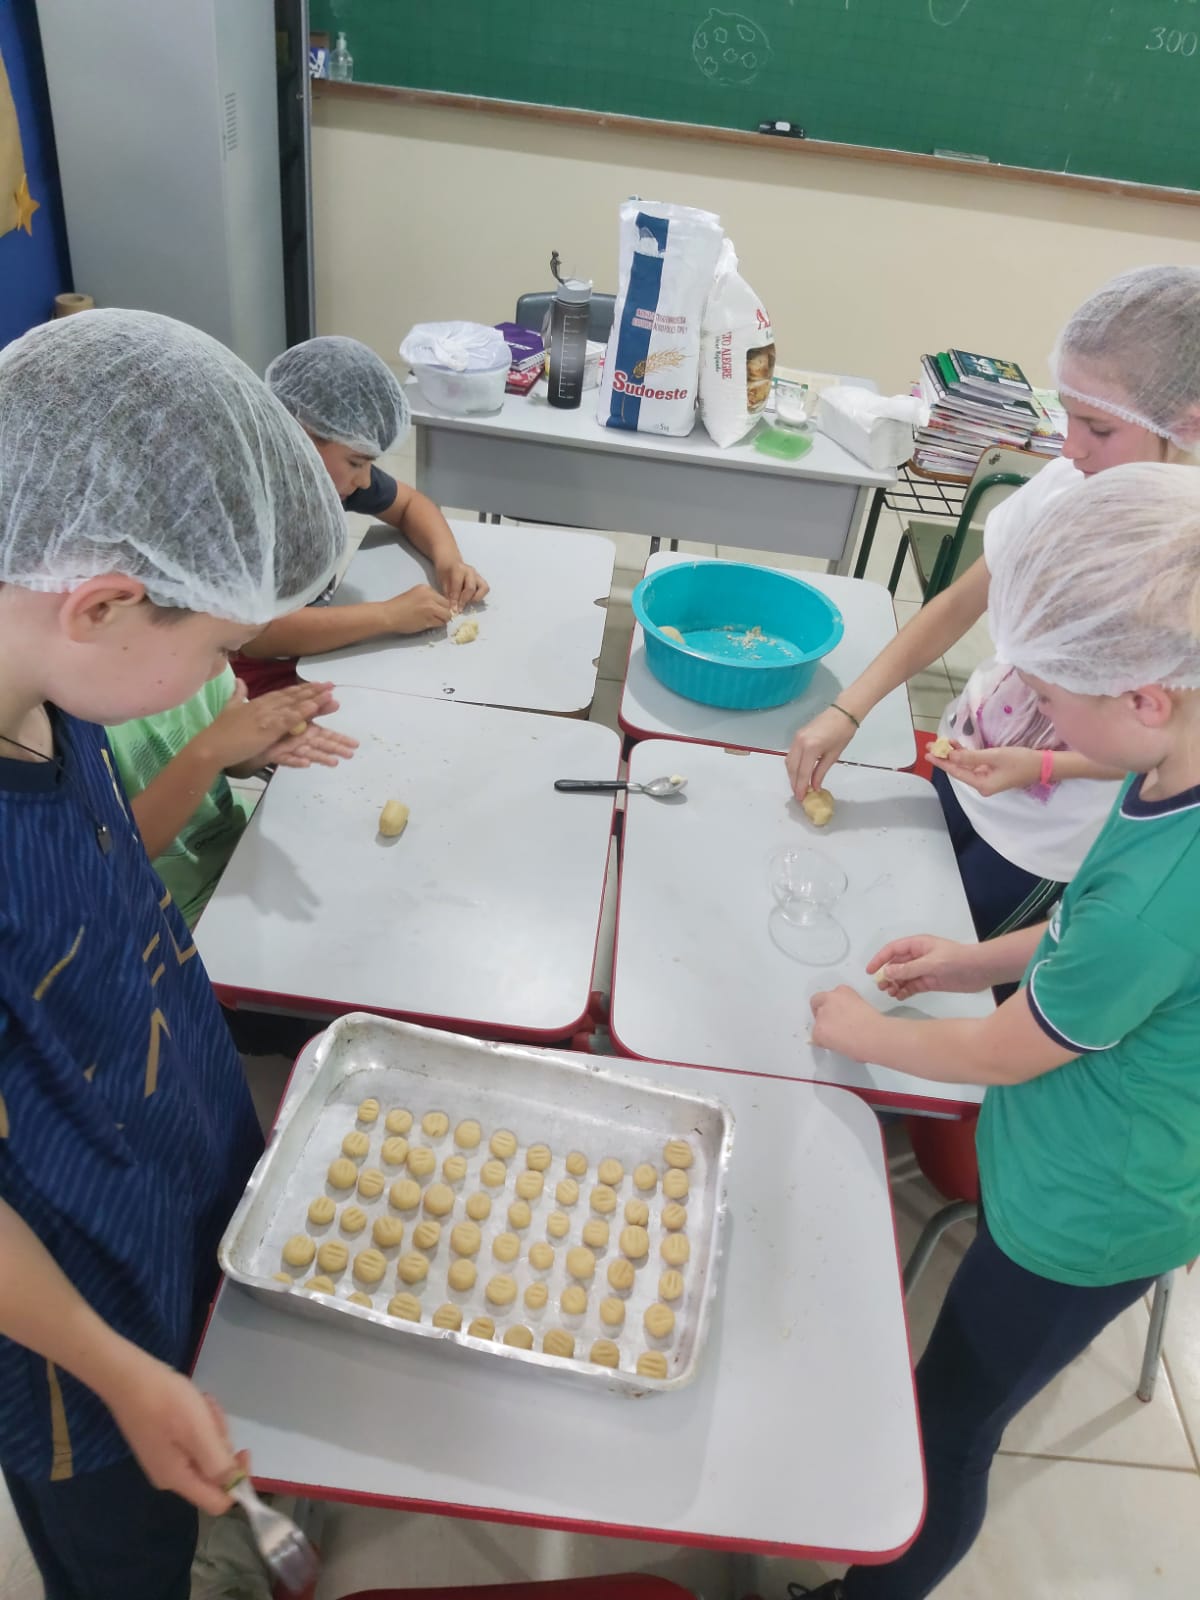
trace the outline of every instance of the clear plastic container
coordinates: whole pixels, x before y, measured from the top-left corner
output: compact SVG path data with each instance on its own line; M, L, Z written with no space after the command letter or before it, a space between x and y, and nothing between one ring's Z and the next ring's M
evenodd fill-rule
M512 361L506 359L494 367L475 371L457 371L442 366L413 363L412 370L424 397L437 409L456 415L473 415L493 413L501 409L505 396L505 387Z

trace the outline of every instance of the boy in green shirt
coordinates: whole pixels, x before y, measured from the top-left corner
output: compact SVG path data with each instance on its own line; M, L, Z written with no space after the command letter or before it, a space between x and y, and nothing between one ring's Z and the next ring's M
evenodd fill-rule
M816 1592L834 1600L921 1600L969 1550L983 1521L990 1463L1009 1420L1159 1276L1200 1254L1200 859L1200 470L1148 463L1114 468L1069 492L1007 544L990 588L989 619L999 657L1017 670L1073 750L1131 773L1104 828L1049 923L971 947L925 935L890 942L867 966L895 1000L929 990L975 991L1020 978L1022 987L985 1020L919 1021L887 1017L847 986L813 997L814 1045L932 1079L987 1084L977 1135L981 1188L980 1230L954 1280L916 1375L929 1490L926 1521L908 1553L887 1567L859 1568Z

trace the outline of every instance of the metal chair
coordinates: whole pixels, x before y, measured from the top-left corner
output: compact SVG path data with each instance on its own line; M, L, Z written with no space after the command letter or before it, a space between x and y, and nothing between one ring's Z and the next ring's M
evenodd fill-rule
M555 297L553 290L524 293L517 300L514 320L519 327L542 332L546 316ZM615 295L593 292L589 302L588 340L595 342L608 342L615 314Z
M345 1596L343 1600L695 1600L690 1592L665 1579L637 1574L619 1575L481 1586L426 1589L374 1589Z

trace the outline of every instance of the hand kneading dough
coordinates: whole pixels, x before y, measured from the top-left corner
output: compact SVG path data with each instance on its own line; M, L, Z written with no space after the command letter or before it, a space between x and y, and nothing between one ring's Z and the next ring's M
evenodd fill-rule
M646 1227L649 1219L649 1208L646 1202L641 1200L632 1199L625 1205L624 1216L627 1224L644 1228Z
M671 1202L662 1209L662 1226L669 1231L674 1232L681 1230L686 1226L687 1218L687 1212L685 1207L677 1202Z
M490 1197L480 1191L468 1197L465 1206L467 1216L474 1221L484 1221L490 1216L492 1205Z
M460 1308L450 1303L445 1303L436 1310L433 1316L433 1325L438 1328L459 1331L462 1325L462 1312ZM396 1299L403 1298L397 1295Z
M615 1190L609 1185L601 1183L594 1187L591 1192L590 1201L592 1209L603 1215L610 1215L615 1211L617 1204L617 1198Z
M480 1181L486 1185L493 1188L502 1187L507 1179L507 1169L502 1161L498 1159L490 1159L483 1164L480 1173Z
M553 1267L555 1256L553 1248L546 1241L538 1241L531 1246L528 1257L531 1266L537 1271L547 1271Z
M945 759L954 753L954 745L950 740L944 737L939 737L933 741L929 748L928 754L939 759Z
M614 1369L619 1367L620 1355L619 1348L613 1341L606 1339L600 1339L593 1342L589 1354L589 1358L592 1363Z
M353 1266L353 1276L357 1280L368 1285L378 1283L383 1277L387 1267L387 1261L381 1252L373 1247L369 1247L357 1253Z
M510 1159L515 1154L517 1147L517 1140L515 1134L506 1129L500 1129L493 1133L489 1142L489 1149L493 1155L505 1160Z
M581 1316L586 1312L588 1301L587 1293L579 1284L573 1284L565 1288L561 1297L560 1306L564 1315L572 1315Z
M401 1166L405 1163L409 1150L409 1141L402 1136L391 1136L384 1140L381 1151L381 1158L385 1165L392 1166Z
M373 1308L373 1303L368 1295L356 1291L347 1296L347 1300L351 1303L368 1308Z
M327 1175L327 1180L332 1188L343 1190L352 1189L357 1181L358 1169L353 1161L345 1157L340 1157L330 1164Z
M443 1183L433 1183L424 1193L423 1208L430 1216L441 1217L451 1214L455 1203L455 1197L451 1188Z
M360 1206L350 1205L343 1209L340 1220L340 1226L343 1232L352 1235L362 1232L366 1225L367 1219L366 1213Z
M625 1303L621 1300L611 1296L603 1299L600 1304L599 1311L601 1320L606 1326L619 1327L624 1324L626 1313Z
M663 1239L660 1253L669 1266L680 1267L690 1258L690 1245L687 1236L683 1233L670 1233Z
M370 1200L378 1198L385 1186L386 1180L382 1171L376 1168L364 1168L360 1173L357 1186L358 1193L364 1198Z
M642 1193L652 1193L657 1186L658 1178L657 1170L651 1163L641 1163L635 1169L633 1175L634 1186Z
M534 1337L530 1329L522 1325L514 1325L508 1329L504 1336L504 1343L511 1347L527 1350L533 1349Z
M572 1151L567 1155L565 1164L567 1173L576 1178L586 1175L588 1168L588 1162L586 1156L581 1151Z
M664 1353L657 1351L646 1351L639 1356L636 1366L637 1373L644 1377L656 1379L665 1379L668 1371L667 1359Z
M406 1109L400 1108L395 1108L389 1111L385 1119L385 1128L388 1133L394 1135L407 1135L411 1129L413 1121L412 1113Z
M655 1303L646 1310L643 1320L647 1333L654 1338L666 1338L672 1333L675 1323L674 1312L665 1304Z
M518 1196L526 1200L532 1200L540 1198L544 1190L544 1177L540 1171L526 1170L518 1175L515 1186Z
M634 1267L628 1259L623 1257L617 1257L608 1265L607 1276L610 1286L619 1291L626 1291L632 1288L636 1276Z
M479 1146L482 1136L482 1130L479 1122L473 1119L468 1119L461 1122L455 1127L454 1142L460 1149L473 1150Z
M449 1116L443 1111L432 1111L425 1114L422 1118L422 1129L426 1136L432 1139L439 1139L445 1136L449 1128Z
M329 1240L321 1245L317 1253L317 1263L323 1275L340 1273L345 1270L349 1260L349 1251L345 1243L339 1240Z
M379 1101L373 1097L368 1097L361 1102L358 1108L358 1120L367 1125L372 1125L377 1121L380 1110Z
M507 1213L508 1223L512 1229L524 1229L530 1226L532 1218L531 1208L526 1200L518 1199L510 1204Z
M453 643L457 645L466 645L475 640L479 632L479 625L477 620L471 618L461 622L452 636Z
M507 1306L515 1299L517 1292L517 1284L511 1276L504 1274L492 1276L485 1287L485 1296L488 1302L496 1306Z
M415 1226L412 1237L412 1242L418 1249L427 1250L432 1250L436 1248L440 1240L441 1232L441 1223L428 1219L423 1219Z
M284 1262L295 1267L307 1267L312 1261L316 1253L316 1246L312 1240L305 1235L293 1235L284 1245L282 1255Z
M442 1169L443 1175L448 1183L457 1183L462 1181L467 1174L468 1164L466 1157L458 1153L449 1155L444 1161Z
M400 1280L409 1285L414 1285L424 1281L428 1275L429 1269L429 1262L425 1256L411 1251L400 1259L397 1266L397 1274Z
M624 1168L621 1162L615 1158L610 1157L603 1160L599 1163L597 1174L600 1183L616 1188L622 1182L624 1175Z
M584 1226L581 1235L583 1243L592 1250L601 1250L607 1248L610 1236L609 1224L601 1219L592 1217Z
M468 1327L468 1334L479 1339L490 1340L495 1337L495 1324L493 1319L487 1316L480 1316L472 1320Z
M562 1329L552 1329L545 1336L543 1343L543 1352L557 1357L570 1358L574 1353L575 1343L574 1336Z
M571 1177L564 1177L557 1185L555 1195L557 1203L561 1206L574 1206L579 1200L579 1187L577 1181Z
M526 1158L526 1165L528 1169L539 1172L545 1172L550 1166L552 1159L552 1153L549 1147L543 1143L538 1143L529 1147Z
M678 1300L684 1292L684 1280L682 1275L677 1269L669 1269L661 1275L659 1282L659 1295L661 1300L666 1301Z
M415 1179L430 1176L436 1169L436 1157L433 1151L425 1146L412 1146L409 1150L406 1162L409 1171Z
M447 1277L448 1283L451 1289L462 1292L468 1291L473 1288L477 1277L477 1270L473 1262L464 1258L460 1258L451 1265Z
M667 1166L673 1169L686 1169L691 1167L694 1158L692 1149L686 1140L678 1139L669 1141L664 1147L663 1154Z
M566 1214L560 1211L554 1211L547 1218L547 1231L551 1237L559 1239L565 1238L570 1230L570 1219Z
M524 1302L527 1308L534 1310L542 1310L548 1302L548 1287L544 1281L538 1281L528 1285L524 1293Z
M330 1278L324 1275L315 1275L302 1286L307 1290L315 1293L332 1294L336 1292L335 1287Z
M400 1319L418 1322L421 1318L421 1304L417 1297L409 1293L404 1292L394 1295L388 1302L387 1311L388 1315Z
M368 1135L358 1130L353 1130L345 1136L342 1142L342 1151L345 1156L356 1160L365 1157L370 1147L370 1140Z
M834 800L830 792L823 788L810 789L802 797L801 806L806 815L815 826L821 827L826 825L832 818L835 809Z
M372 1236L374 1243L381 1248L391 1248L399 1245L402 1241L404 1233L404 1223L399 1219L384 1215L377 1218L373 1225Z
M648 1254L649 1244L649 1237L645 1228L637 1225L628 1225L622 1231L620 1237L620 1247L623 1254L632 1260L641 1260Z
M308 1221L315 1226L324 1226L331 1222L336 1212L336 1203L328 1196L321 1195L314 1198L308 1208Z
M389 1193L389 1203L397 1210L412 1210L419 1205L421 1198L421 1191L417 1182L410 1178L398 1180L392 1184Z
M594 1277L596 1264L595 1256L591 1250L581 1245L568 1250L566 1257L566 1268L569 1275L574 1278L589 1281Z
M410 811L408 806L392 798L386 802L381 811L378 826L378 833L384 837L397 837L403 833L409 820Z
M682 1200L688 1195L690 1184L686 1172L676 1167L665 1174L663 1180L663 1192L670 1200Z
M502 1232L493 1240L492 1253L495 1259L504 1263L511 1263L517 1259L520 1249L520 1242L516 1235L509 1232Z
M475 1222L463 1221L454 1226L450 1238L450 1247L455 1254L461 1256L472 1256L478 1253L481 1245L481 1230Z

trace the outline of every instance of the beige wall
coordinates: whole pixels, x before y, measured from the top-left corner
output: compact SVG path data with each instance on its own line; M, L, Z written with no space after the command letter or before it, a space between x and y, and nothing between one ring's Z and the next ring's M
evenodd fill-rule
M995 179L610 131L593 131L479 113L324 100L316 104L313 140L318 328L360 337L390 359L413 321L463 317L492 322L510 316L518 292L547 286L549 251L556 246L574 271L593 277L598 288L616 287L616 205L632 193L715 209L738 247L744 273L772 311L781 360L790 365L871 375L890 390L907 386L922 351L953 343L982 352L1017 357L1039 379L1057 327L1074 305L1113 272L1155 261L1200 265L1200 208L1090 195Z

